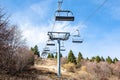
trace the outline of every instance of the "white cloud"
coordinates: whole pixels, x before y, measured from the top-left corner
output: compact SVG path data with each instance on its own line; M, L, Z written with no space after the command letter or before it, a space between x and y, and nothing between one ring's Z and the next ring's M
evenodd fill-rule
M50 27L44 26L45 27L41 26L35 26L32 24L28 23L24 23L20 25L21 27L22 32L23 30L23 35L27 40L27 42L29 46L33 46L37 44L38 45L42 43L46 43L44 42L46 41L48 37L47 36L47 29L48 31Z
M52 4L52 0L43 0L38 3L33 3L30 7L29 5L28 10L26 7L26 10L22 11L15 12L12 17L12 21L15 23L17 23L20 27L23 33L23 35L27 40L27 44L28 42L29 46L33 46L37 44L38 45L45 45L45 41L46 42L48 38L47 33L49 30L50 32L53 26L54 22L52 21L47 20L46 23L42 23L40 22L39 24L35 24L34 22L35 21L31 19L31 15L34 19L37 19L39 17L39 18L43 18L44 15L44 17L50 14L47 13L50 11L50 8ZM60 31L64 32L64 31L68 32L72 32L71 33L77 29L79 28L79 30L80 30L85 27L85 25L80 26L81 24L81 23L74 25L76 26L71 25L71 22L56 22L55 27L54 25L54 30L52 31ZM35 15L36 14L37 14L40 16L36 17ZM36 13L34 14L32 13Z
M32 11L39 15L40 18L42 18L46 17L48 12L49 12L51 6L52 0L45 0L41 1L38 3L31 5L30 8Z
M40 26L36 26L29 22L30 23L22 23L20 26L23 32L24 37L27 38L28 43L29 45L33 45L42 43L46 43L44 42L47 41L48 38L47 33L48 31L52 31L51 30L53 26L54 25L49 25L53 23L52 21L51 23L47 25L43 24ZM72 26L66 22L62 22L64 23L56 23L56 25L54 27L54 31L69 32L73 32L74 27L75 29L79 26L74 26L70 27Z

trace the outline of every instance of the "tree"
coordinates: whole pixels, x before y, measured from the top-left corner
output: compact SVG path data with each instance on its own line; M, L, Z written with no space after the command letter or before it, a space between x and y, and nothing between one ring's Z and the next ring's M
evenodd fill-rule
M99 56L96 56L95 60L98 64L101 60Z
M57 60L57 54L56 52L55 57Z
M54 58L54 56L51 52L51 58Z
M13 74L18 71L24 70L22 69L28 65L33 61L34 61L34 57L33 55L28 48L26 44L25 40L22 36L22 34L17 25L12 25L10 24L8 19L9 19L3 11L3 8L2 10L0 6L0 70L5 70L5 72Z
M47 58L51 58L51 54L49 52Z
M60 58L63 57L61 52L60 54ZM56 52L55 58L57 59L57 54Z
M92 62L96 61L95 60L95 57L94 56L89 60Z
M51 53L49 53L47 57L48 58L54 58L54 55Z
M76 62L77 64L76 59L74 55L72 50L71 49L68 55L68 62L70 62L76 64Z
M83 58L82 54L81 53L80 51L78 54L77 64L78 63L80 63Z
M61 52L60 54L60 58L63 57Z
M88 56L86 59L87 60L89 60Z
M39 57L40 57L39 50L38 51L38 46L36 45L32 48L31 46L31 51L33 51L33 53Z
M118 60L116 57L113 59L113 63L116 63Z
M108 56L108 58L106 58L106 61L110 64L113 62L111 58Z
M101 61L105 61L105 60L101 55Z

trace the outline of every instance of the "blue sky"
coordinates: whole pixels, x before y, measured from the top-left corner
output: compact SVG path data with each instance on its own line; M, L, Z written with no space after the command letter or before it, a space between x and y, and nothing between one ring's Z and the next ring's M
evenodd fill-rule
M79 29L81 36L84 40L85 41L81 44L73 44L71 40L71 36L69 40L64 42L66 50L65 52L62 52L65 57L68 53L71 48L76 56L77 56L78 52L80 51L86 59L86 57L88 57L97 56L97 55L105 57L110 56L113 58L116 57L120 59L120 36L120 7L119 2L120 4L120 0L107 0L107 2L86 21L87 17L95 11L104 1L105 0L64 0L63 2L62 9L67 9L72 11L75 17L75 21L73 22L56 22L54 29L54 31L66 31L72 33L77 29ZM0 7L1 5L4 9L5 7L5 12L7 12L7 14L11 16L10 19L12 24L17 24L22 31L23 32L23 36L27 39L27 43L29 46L33 46L37 44L39 47L41 53L43 49L48 38L47 33L49 31L52 29L54 22L54 16L55 12L57 9L57 0L0 0Z

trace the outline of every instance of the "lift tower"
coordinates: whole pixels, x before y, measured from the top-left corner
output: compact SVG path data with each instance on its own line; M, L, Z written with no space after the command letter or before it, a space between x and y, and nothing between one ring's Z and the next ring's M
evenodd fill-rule
M58 48L57 61L58 69L58 73L57 74L59 78L61 75L61 69L60 66L61 68L60 61L60 49L61 51L60 47L61 48L60 46L61 42L60 44L61 40L64 41L69 39L70 33L68 32L48 32L49 39L52 40L57 40L58 44Z
M58 73L57 74L59 78L61 75L61 69L60 66L61 68L60 61L60 53L61 49L59 48L61 48L60 44L62 44L59 42L64 41L65 41L69 39L70 33L68 32L56 32L50 31L52 32L48 32L49 39L55 41L53 40L57 40L58 44L58 48L57 61L58 69ZM58 10L56 10L55 15L55 21L74 21L74 17L72 12L69 10L63 10L62 11L61 6L63 2L63 0L58 0Z

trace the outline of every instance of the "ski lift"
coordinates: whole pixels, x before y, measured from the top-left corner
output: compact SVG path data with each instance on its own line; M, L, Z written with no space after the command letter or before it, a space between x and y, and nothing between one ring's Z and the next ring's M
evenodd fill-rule
M74 34L72 37L72 42L75 43L83 43L83 39L81 39L80 35L79 30L76 30L77 34Z
M46 55L48 53L45 51L43 51L41 55Z
M74 17L72 12L68 10L58 10L56 11L57 15L55 17L55 21L74 21ZM62 14L64 15L61 15Z
M65 51L66 50L64 46L64 45L63 41L60 49L60 51Z
M43 50L43 51L48 52L50 51L49 47L45 47Z
M48 40L46 45L49 46L55 46L55 42L52 40Z
M65 48L61 48L60 51L65 51L66 49Z
M49 53L45 51L44 51L43 51L41 55L44 59L47 55Z

